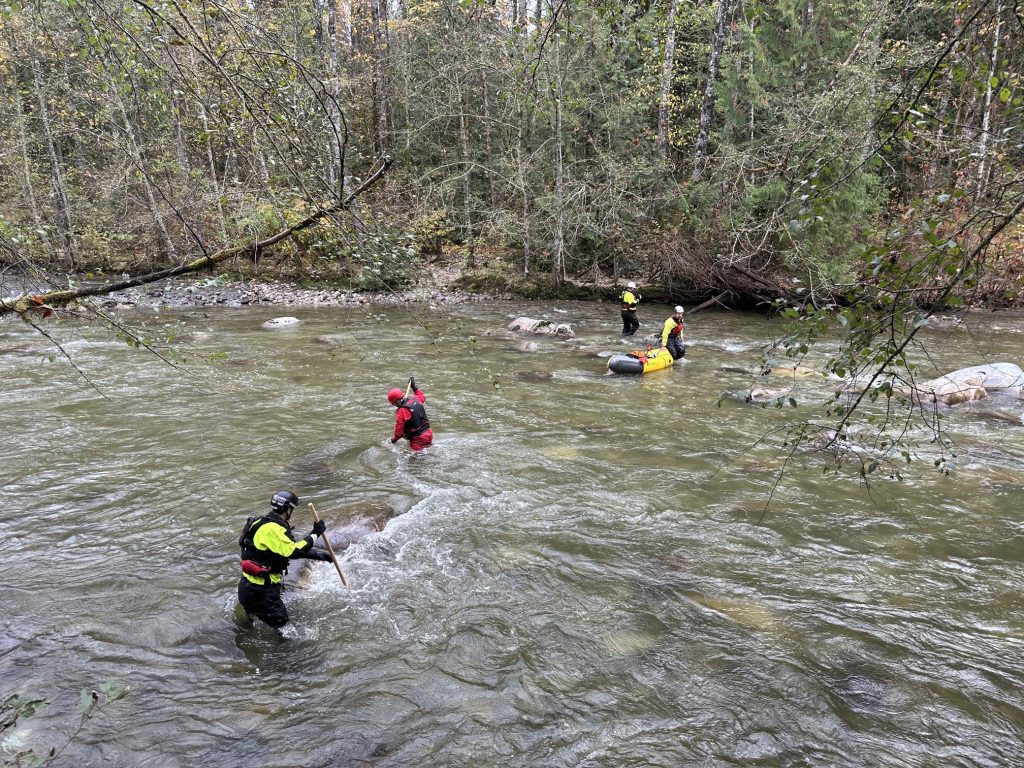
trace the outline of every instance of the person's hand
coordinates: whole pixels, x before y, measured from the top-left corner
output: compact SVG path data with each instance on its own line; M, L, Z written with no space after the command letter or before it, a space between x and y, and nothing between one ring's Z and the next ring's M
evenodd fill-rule
M409 381L409 385L412 391L414 392L418 389L416 384L415 381L414 377L410 377Z
M312 529L312 533L314 537L323 535L326 529L326 525L323 520L318 520L313 523Z
M330 562L332 559L329 552L325 550L316 550L311 553L311 559L312 559L324 562Z
M395 438L391 438L393 439L390 439L391 444L395 444L397 441L397 439Z

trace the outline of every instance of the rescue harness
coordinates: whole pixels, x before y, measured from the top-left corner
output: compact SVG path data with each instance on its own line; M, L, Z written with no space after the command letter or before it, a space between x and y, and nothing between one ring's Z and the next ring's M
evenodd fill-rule
M404 423L404 437L411 438L421 434L430 429L430 424L424 406L419 401L412 398L405 398L398 407L408 409L412 417Z

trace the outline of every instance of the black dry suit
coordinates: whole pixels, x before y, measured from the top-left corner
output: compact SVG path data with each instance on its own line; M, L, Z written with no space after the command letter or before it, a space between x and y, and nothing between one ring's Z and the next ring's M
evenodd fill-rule
M266 578L279 582L281 577L287 570L289 557L267 549L258 549L255 545L253 539L259 529L267 523L275 523L283 528L290 536L291 528L289 524L275 514L262 517L249 517L238 540L241 551L242 570L246 574L255 578L249 580L259 584L266 583ZM276 574L277 578L273 579Z
M291 537L291 527L285 520L272 513L266 517L249 517L239 539L243 572L238 585L238 601L248 614L256 616L272 627L278 628L284 626L289 620L288 613L281 597L282 590L281 579L286 570L289 558L327 559L312 549L314 538L312 533L296 543Z
M411 416L404 424L404 437L411 438L421 434L431 428L430 424L423 404L413 397L409 397L404 400L399 407L407 408L410 412Z

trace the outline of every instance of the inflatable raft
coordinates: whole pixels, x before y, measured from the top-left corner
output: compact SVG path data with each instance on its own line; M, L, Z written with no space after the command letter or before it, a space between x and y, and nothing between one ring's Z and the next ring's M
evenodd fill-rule
M618 354L611 357L608 362L608 369L615 373L630 374L643 374L672 366L675 361L667 349L658 348L645 351L636 350L627 354Z

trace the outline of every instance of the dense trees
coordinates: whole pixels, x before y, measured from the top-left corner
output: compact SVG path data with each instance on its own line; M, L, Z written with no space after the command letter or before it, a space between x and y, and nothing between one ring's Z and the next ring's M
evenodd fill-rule
M68 272L85 269L137 274L224 252L271 236L320 211L316 221L279 253L299 272L326 266L366 284L404 279L412 248L427 258L443 244L459 246L465 266L588 280L628 273L662 281L678 295L726 292L827 304L863 278L884 279L879 262L913 269L916 300L942 297L948 274L959 275L955 295L977 285L1009 295L1017 287L956 273L1012 256L1012 220L1021 198L1021 17L1016 6L993 0L895 5L882 0L722 0L712 3L521 0L134 0L128 3L35 0L6 6L1 14L0 233L4 261ZM395 168L354 207L339 205L387 156ZM966 255L997 225L1000 234L968 264ZM958 241L929 262L933 239Z

